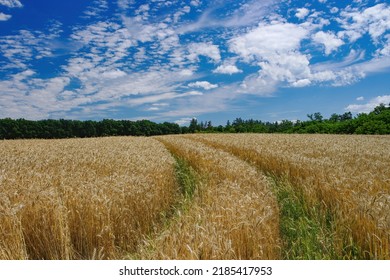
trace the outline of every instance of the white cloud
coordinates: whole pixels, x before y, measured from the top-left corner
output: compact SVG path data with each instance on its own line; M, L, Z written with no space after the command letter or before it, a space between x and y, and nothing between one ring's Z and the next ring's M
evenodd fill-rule
M213 73L223 74L227 74L231 75L237 73L242 73L243 71L237 68L236 65L219 65L214 71L213 69Z
M107 79L115 79L119 78L124 77L127 75L125 72L118 69L114 69L116 70L113 70L105 72L102 73L101 77Z
M131 37L141 42L149 42L154 40L157 34L158 29L159 29L157 25L149 24L144 24L140 21L135 18L124 17L123 20L126 27L131 35Z
M273 56L271 60L258 63L261 68L260 73L260 77L267 79L271 79L279 82L283 82L293 86L302 85L303 83L297 81L302 80L309 78L311 73L309 65L309 61L306 55L301 54L298 52L292 52L292 51L284 54L280 54Z
M179 71L178 74L179 76L186 77L190 77L194 75L194 71L190 69L183 69Z
M145 110L147 111L158 111L161 109L158 107L149 107L149 108Z
M12 16L10 15L5 14L1 12L0 13L0 21L6 21L10 19L11 19Z
M300 45L301 40L308 35L308 31L298 25L288 23L278 22L272 24L262 25L252 30L245 34L232 39L230 42L230 50L239 55L244 59L248 61L255 59L255 58L270 59L276 55L298 49Z
M140 6L135 12L135 14L139 14L142 13L147 12L151 9L150 8L149 4L142 4L144 5L140 5Z
M178 97L191 96L202 96L203 94L203 93L199 91L194 90L192 91L186 92L180 95L178 95Z
M348 8L340 13L341 17L339 21L341 25L345 30L339 32L340 35L346 37L352 42L360 38L366 33L370 34L375 43L389 28L390 30L390 5L383 3L381 3L374 6L361 10L350 8Z
M191 117L183 117L185 118L181 118L175 121L175 123L181 126L184 125L189 124L194 117L190 118Z
M376 73L382 73L388 71L390 68L390 56L381 56L375 57L370 60L365 59L365 51L356 51L352 50L349 55L339 62L331 62L319 63L311 66L312 73L312 77L320 82L332 82L332 86L341 86L350 85L359 81L368 75Z
M179 21L183 15L187 14L191 11L191 7L189 6L184 6L183 8L176 12L173 16L173 22L175 23L179 22Z
M390 95L385 95L381 96L378 96L370 100L368 103L364 104L353 104L349 105L344 109L347 111L349 111L355 113L368 113L372 111L373 111L373 109L382 103L386 105L387 107L390 102Z
M349 54L342 60L338 62L336 62L330 61L322 63L318 63L312 66L312 69L316 71L316 72L327 71L338 71L344 69L360 62L364 60L365 56L365 51L359 51L351 50Z
M296 13L295 15L297 18L302 20L303 19L308 15L310 11L306 8L298 8Z
M147 21L149 19L150 13L149 15L150 8L149 4L141 4L135 12L136 18L139 22L142 18L142 21Z
M334 77L332 81L332 86L337 86L335 87L351 85L357 82L366 77L367 73L363 71L357 67L348 67L346 68L341 70L333 73Z
M363 101L364 99L364 97L362 96L358 97L355 99L358 101Z
M195 61L197 60L199 56L203 56L211 58L213 61L218 62L222 59L221 58L220 52L218 46L213 44L209 42L205 43L201 42L203 43L193 43L188 46L189 55L186 57L191 61Z
M130 8L130 6L134 4L135 0L118 0L117 3L119 8L123 10L126 10Z
M278 82L270 77L265 77L258 74L250 74L252 75L248 75L236 90L239 93L249 94L253 94L259 96L271 96L276 89L278 85Z
M197 7L201 5L201 1L199 0L192 0L190 3L190 5Z
M273 22L275 23L260 26L248 32L247 34L236 37L230 41L230 50L238 54L245 62L255 62L261 69L257 75L253 75L245 79L242 85L243 90L257 94L269 94L280 83L284 83L290 86L302 86L310 84L308 79L310 76L309 60L307 55L303 54L298 51L301 41L308 36L309 31L295 24L280 22Z
M292 83L291 85L294 87L305 87L311 84L311 81L308 79L301 79L299 80L298 80Z
M51 32L21 31L16 35L0 37L0 72L11 68L20 74L8 75L1 83L0 92L6 92L0 101L0 112L14 116L31 114L34 118L49 116L64 116L67 112L72 116L105 116L117 108L140 106L140 110L147 110L152 117L186 117L200 113L231 109L227 105L248 93L263 96L271 96L281 87L303 87L321 84L337 86L349 85L372 73L390 69L390 54L388 28L388 3L370 7L351 3L345 8L334 8L332 3L318 6L313 5L286 7L281 0L205 1L149 1L117 0L116 15L112 18L102 12L111 7L112 3L106 0L93 0L86 13L95 19L88 24L69 28L72 33L68 38L51 36ZM76 47L61 58L62 64L52 72L53 77L44 79L37 73L30 69L37 59L56 55L54 44L63 44L67 40L79 43ZM362 44L339 47L360 38L366 33L376 40L369 48ZM352 50L343 60L341 51L337 53L337 61L316 51L312 52L313 44L323 48L326 55L348 48ZM215 74L229 74L244 73L214 84L207 81L211 72ZM20 2L0 0L3 4ZM35 105L45 98L43 106ZM315 65L310 63L326 60ZM190 12L192 17L183 17ZM163 107L157 104L170 104Z
M101 13L102 13L108 9L108 4L107 0L94 0L91 5L87 9L84 13L84 15L88 18L95 17L93 18L99 17Z
M52 47L51 42L59 37L59 30L54 30L49 33L45 33L37 31L20 30L18 34L5 36L0 37L0 55L1 53L6 60L0 61L0 69L18 68L24 69L28 67L28 62L35 59L39 59L52 56Z
M274 12L275 9L280 2L283 2L280 0L264 0L260 1L256 0L249 0L243 5L238 9L234 11L232 15L229 14L226 20L222 21L218 20L223 27L239 27L252 26L258 24L260 19L262 19L268 15Z
M373 59L361 62L353 66L356 68L356 69L365 73L378 73L388 71L390 68L390 57L388 56L383 56L381 57L373 58Z
M181 34L198 31L204 29L212 29L221 27L226 28L242 27L251 26L258 23L261 19L272 11L272 9L282 0L264 0L260 1L256 0L245 1L245 4L240 5L239 8L228 13L227 16L222 16L216 17L213 12L215 12L216 8L212 6L205 10L201 15L196 22L184 24L178 29L178 33Z
M390 56L390 34L385 36L386 39L382 49L377 50L377 52L379 55L386 56Z
M5 7L12 8L19 8L23 7L23 4L18 0L0 0L0 5L7 6Z
M190 83L188 85L189 87L202 88L206 90L208 90L213 89L218 87L218 85L209 83L210 82L204 81L196 81L198 82Z
M148 108L147 111L162 111L160 110L164 109L169 106L169 103L154 103L150 105L152 106Z
M0 104L4 104L4 107L0 109L0 117L22 117L30 119L35 119L48 118L51 113L58 111L66 112L75 106L79 105L79 101L75 100L66 100L62 98L62 94L66 86L69 84L70 80L68 77L57 77L45 80L34 77L35 72L31 70L26 70L10 77L9 81L0 81L0 90L2 93L0 96Z
M328 55L332 52L336 50L342 45L345 43L340 39L336 37L336 35L331 32L326 32L320 31L313 35L313 41L319 44L322 44L325 48L325 54Z
M158 102L171 100L190 96L201 96L204 94L198 91L190 91L188 92L182 93L182 94L174 92L168 92L160 94L155 94L141 97L137 98L128 99L126 103L132 106L137 106L145 104L153 103Z

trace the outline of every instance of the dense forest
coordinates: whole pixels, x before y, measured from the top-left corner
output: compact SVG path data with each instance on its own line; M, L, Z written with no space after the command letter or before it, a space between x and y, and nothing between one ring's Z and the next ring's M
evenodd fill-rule
M388 106L381 104L368 114L364 113L358 114L355 118L350 111L343 114L332 114L330 118L326 119L319 113L307 114L308 120L304 121L294 121L285 120L278 122L264 122L252 119L246 120L237 117L233 122L228 121L226 125L213 126L211 121L199 121L195 119L192 120L189 126L180 127L178 124L166 122L162 123L156 123L146 120L135 121L106 119L99 121L91 121L67 120L63 119L57 120L42 120L34 121L22 119L18 119L14 120L9 118L0 119L0 139L24 139L41 138L52 139L59 138L117 136L146 136L175 134L216 132L233 133L313 133L336 134L390 134L390 104Z

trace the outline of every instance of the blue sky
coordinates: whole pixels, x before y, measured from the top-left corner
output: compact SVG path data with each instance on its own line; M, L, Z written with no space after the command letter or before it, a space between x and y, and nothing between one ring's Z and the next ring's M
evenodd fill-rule
M185 124L193 117L203 120L210 120L215 124L223 124L238 117L271 121L307 119L306 114L320 112L327 118L333 113L351 112L355 114L372 110L379 103L390 103L390 6L389 1L362 0L346 1L324 0L301 1L287 0L195 0L181 1L152 0L146 1L124 0L65 1L39 0L0 0L0 118L59 119L99 120L104 118L137 120L146 119L158 122L167 121Z

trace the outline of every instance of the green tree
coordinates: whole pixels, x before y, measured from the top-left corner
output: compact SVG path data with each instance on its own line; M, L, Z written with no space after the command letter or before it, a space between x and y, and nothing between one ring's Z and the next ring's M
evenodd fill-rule
M189 126L189 131L190 133L194 133L200 130L200 128L198 124L198 122L196 118L192 118L192 119Z

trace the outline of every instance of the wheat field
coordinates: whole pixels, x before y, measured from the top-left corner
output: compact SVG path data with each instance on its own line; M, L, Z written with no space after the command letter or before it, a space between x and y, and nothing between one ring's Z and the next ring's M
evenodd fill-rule
M245 162L225 152L210 148L200 143L178 136L167 136L160 138L170 151L177 156L184 159L191 166L203 176L195 192L195 196L190 206L176 217L171 226L154 240L152 254L140 255L144 258L161 259L277 259L279 255L278 207L274 197L263 174L259 173L256 169Z
M152 137L116 137L81 139L0 141L0 259L168 259L280 259L284 258L390 259L390 136L241 134L195 134ZM306 220L315 234L317 245L313 247L302 241L306 227L301 222ZM299 251L287 245L285 228L293 227L290 244L298 244ZM325 254L309 254L300 250L317 250L323 247ZM300 217L293 226L283 223ZM287 212L283 203L288 200L291 205ZM281 189L285 198L280 199Z
M301 191L308 207L316 207L320 205L326 215L332 215L333 238L338 255L346 254L346 247L357 246L361 257L365 259L390 259L390 137L386 136L317 135L271 135L251 134L249 135L197 135L190 137L216 148L228 151L245 160L262 170L271 174L284 177L295 186L296 191Z
M149 138L118 137L114 138L55 140L33 140L1 141L0 149L0 259L105 259L120 258L124 252L133 252L144 235L149 233L161 220L161 213L168 211L177 196L177 186L174 175L173 158L160 142Z

